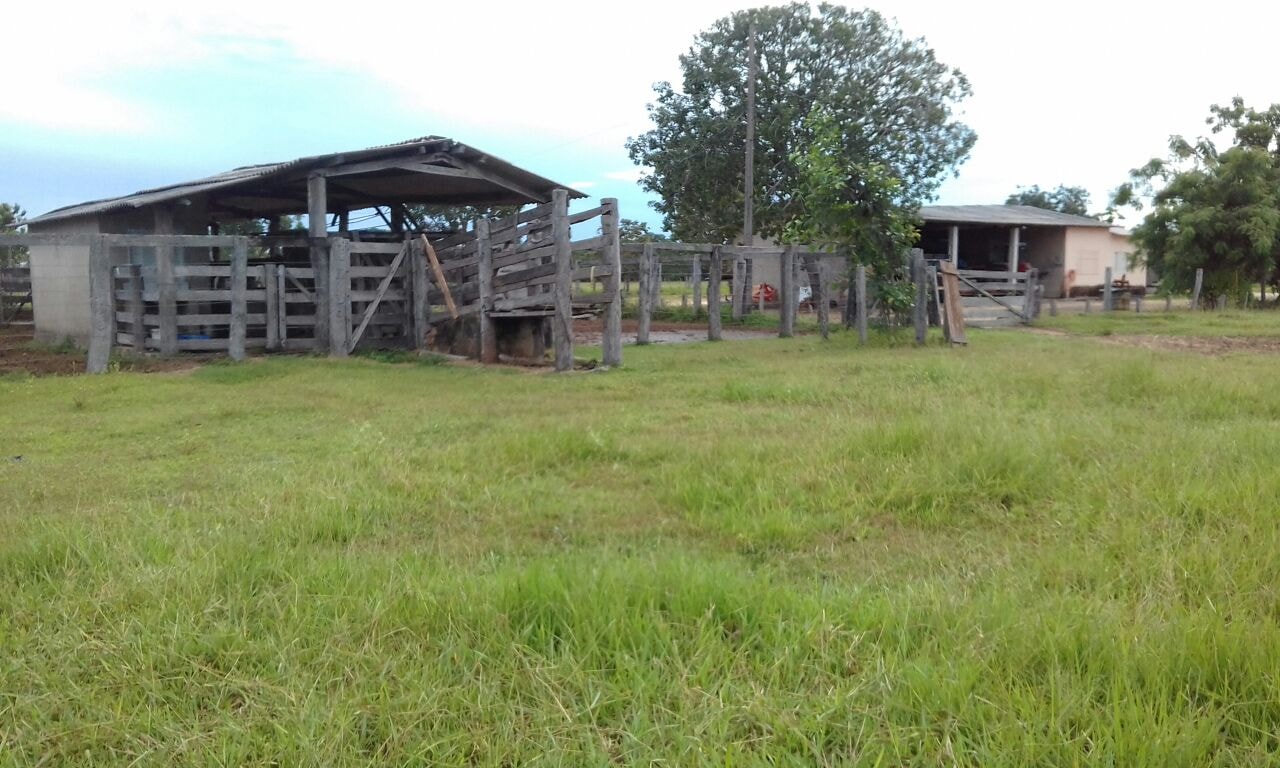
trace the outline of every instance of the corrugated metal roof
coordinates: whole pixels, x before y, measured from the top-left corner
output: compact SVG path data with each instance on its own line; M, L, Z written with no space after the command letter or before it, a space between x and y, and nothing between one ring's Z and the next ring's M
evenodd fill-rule
M1068 214L1025 205L994 205L922 206L918 214L926 223L934 223L1019 226L1080 227L1111 227L1110 223L1091 218Z
M571 198L583 198L584 194L520 168L506 161L445 137L428 136L401 142L352 151L304 157L289 161L245 166L200 179L140 191L129 195L82 203L55 209L25 222L30 225L127 209L134 209L209 192L228 189L250 182L257 183L338 164L428 150L450 154L469 162L483 165L486 170L509 179L523 187L548 192L556 188L567 189Z

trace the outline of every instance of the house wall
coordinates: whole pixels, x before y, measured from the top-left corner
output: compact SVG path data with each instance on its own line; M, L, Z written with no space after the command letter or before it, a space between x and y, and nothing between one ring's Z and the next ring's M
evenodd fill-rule
M1021 234L1022 247L1019 258L1038 270L1045 298L1059 298L1063 296L1063 285L1066 272L1065 234L1063 228L1053 227L1025 227Z
M56 344L68 339L81 346L87 346L90 326L89 283L89 249L87 245L66 246L34 245L29 247L35 331L35 339L43 343ZM100 233L97 218L89 218L30 225L29 230L34 234L50 234L71 235Z
M1130 267L1127 261L1134 251L1129 236L1101 227L1068 227L1066 231L1066 248L1067 290L1088 290L1102 286L1105 279L1105 270L1110 266L1113 270L1113 278L1125 277L1133 285L1145 285L1146 277L1145 270L1142 266Z

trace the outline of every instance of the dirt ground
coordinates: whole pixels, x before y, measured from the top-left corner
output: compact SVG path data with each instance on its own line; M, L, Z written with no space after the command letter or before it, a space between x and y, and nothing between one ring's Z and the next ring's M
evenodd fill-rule
M1214 356L1237 352L1266 353L1280 353L1280 337L1214 336L1200 337L1146 334L1130 334L1103 336L1073 335L1060 329L1028 329L1032 333L1045 336L1085 338L1104 344L1131 348L1135 347L1161 351L1182 351Z
M650 335L650 343L687 343L707 340L707 327L705 323L673 323L656 321L651 324ZM596 318L589 320L577 320L574 325L574 343L587 346L598 345L602 342L603 328L603 318ZM724 328L721 336L726 341L765 338L776 335L776 331L760 329ZM622 327L624 344L634 344L638 323L635 319L624 319Z
M0 325L0 375L24 373L37 376L84 374L85 364L85 353L81 350L66 350L33 343L33 327L29 324ZM138 359L120 358L119 370L138 372L169 372L190 370L205 362L205 355L176 358L144 358Z

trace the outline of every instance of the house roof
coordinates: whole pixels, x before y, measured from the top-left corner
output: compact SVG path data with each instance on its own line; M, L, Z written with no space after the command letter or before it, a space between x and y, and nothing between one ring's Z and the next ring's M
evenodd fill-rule
M428 136L392 144L352 151L304 157L288 161L245 166L200 179L140 191L133 194L61 207L26 221L30 225L143 207L200 196L209 196L210 211L222 211L235 216L256 217L305 212L307 177L318 173L330 178L327 193L330 210L351 210L395 203L419 203L445 205L505 205L546 202L555 188L567 188L570 197L581 198L584 194L446 137Z
M919 217L928 223L1022 226L1075 227L1112 227L1110 223L1087 217L1057 212L1032 206L995 204L991 205L925 206L919 209Z

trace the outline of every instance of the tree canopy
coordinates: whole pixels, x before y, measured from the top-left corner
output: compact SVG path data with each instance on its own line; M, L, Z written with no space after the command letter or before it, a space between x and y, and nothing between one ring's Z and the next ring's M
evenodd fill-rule
M626 243L638 243L667 241L669 238L663 233L651 231L647 223L642 221L624 218L619 221L619 233L620 241Z
M1116 191L1114 204L1150 211L1132 233L1144 262L1161 276L1163 286L1177 291L1191 287L1197 269L1204 269L1206 296L1233 295L1240 299L1252 281L1266 281L1280 259L1280 103L1261 111L1250 108L1238 97L1228 105L1213 105L1207 123L1215 134L1230 132L1234 142L1224 150L1204 136L1194 141L1174 135L1167 159L1156 158L1132 172L1130 180Z
M1081 216L1089 216L1090 194L1082 187L1061 185L1051 190L1042 190L1037 184L1027 187L1020 187L1007 198L1005 205L1025 205Z
M754 199L756 232L767 237L779 236L797 207L796 192L800 172L795 159L812 141L805 119L815 107L827 111L840 125L839 165L846 168L881 168L899 181L898 202L909 208L931 199L939 183L967 158L976 138L974 132L955 117L956 107L972 91L964 74L939 62L923 39L909 39L890 21L872 10L852 10L840 5L795 3L738 12L721 19L697 36L691 49L679 58L684 77L679 91L669 81L656 84L656 101L648 106L653 129L626 142L632 161L653 170L639 183L659 197L654 207L664 215L664 228L680 240L726 242L741 234L748 28L755 23L758 49L756 172Z
M0 203L0 233L10 233L19 229L26 218L26 211L19 205L15 203ZM27 250L25 246L12 246L4 247L0 246L0 267L6 267L25 263L27 259Z

